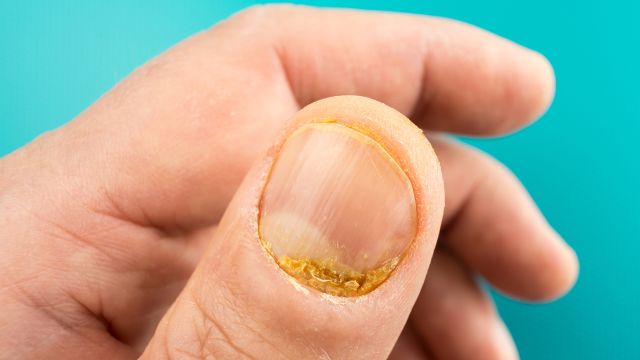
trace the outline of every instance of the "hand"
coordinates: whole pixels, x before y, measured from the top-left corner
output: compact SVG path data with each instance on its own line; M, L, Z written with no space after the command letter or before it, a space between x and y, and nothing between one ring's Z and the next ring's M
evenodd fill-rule
M577 263L573 252L546 223L523 188L506 169L487 156L435 132L491 136L515 130L537 118L552 101L554 74L544 57L466 24L429 17L283 6L255 7L183 42L142 67L67 125L43 136L0 161L0 347L8 358L128 358L140 355L149 358L383 358L391 352L395 358L482 359L511 359L518 356L511 339L488 297L473 280L477 272L502 293L528 301L551 300L568 290L576 279ZM446 199L438 246L433 253L439 216L436 205L433 214L431 232L417 239L416 249L378 289L361 297L332 298L292 284L261 248L251 223L260 169L266 151L299 108L323 97L353 93L382 101L405 114L428 133L442 166ZM412 175L418 184L427 184L437 171L426 144L412 165L431 164ZM399 144L415 135L404 123L389 138ZM433 251L427 282L424 277Z

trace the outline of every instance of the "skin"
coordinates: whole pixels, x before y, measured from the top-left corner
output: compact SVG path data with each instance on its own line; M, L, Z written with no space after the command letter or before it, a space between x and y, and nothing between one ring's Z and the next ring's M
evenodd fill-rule
M435 133L446 132L490 137L514 131L539 117L550 104L554 90L553 70L541 55L468 25L440 18L285 6L264 6L249 9L185 41L140 68L74 120L0 160L0 346L7 358L160 358L254 357L259 358L386 358L487 359L511 359L517 357L513 344L490 299L473 280L477 273L504 294L528 301L547 301L564 294L578 275L575 255L545 221L526 192L509 171L484 154ZM428 275L427 269L437 234L422 234L413 256L408 256L389 280L369 296L339 303L292 285L258 249L247 210L259 195L254 185L260 184L259 169L269 162L264 153L279 138L295 112L314 100L341 94L365 95L394 107L427 132L441 165L445 198L441 230ZM386 138L399 143L410 133L405 129ZM428 163L426 152L410 164ZM416 171L417 182L433 181Z

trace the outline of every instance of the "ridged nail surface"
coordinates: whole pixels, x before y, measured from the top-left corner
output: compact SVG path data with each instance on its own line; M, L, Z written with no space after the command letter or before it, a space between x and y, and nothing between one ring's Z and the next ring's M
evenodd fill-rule
M411 184L407 176L387 150L369 136L359 131L337 123L307 124L293 132L285 142L276 158L261 199L259 218L260 241L283 270L303 284L333 295L342 296L355 296L368 293L386 280L399 261L416 234L416 204Z

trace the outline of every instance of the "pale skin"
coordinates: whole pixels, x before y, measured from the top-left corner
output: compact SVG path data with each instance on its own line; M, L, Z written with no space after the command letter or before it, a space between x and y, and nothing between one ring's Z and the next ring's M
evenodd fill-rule
M575 254L550 227L514 175L490 157L441 135L445 132L478 136L495 136L514 131L538 118L548 107L554 94L554 74L545 57L477 28L450 20L417 16L283 6L255 7L188 39L142 67L67 125L44 135L0 161L0 347L7 358L239 358L345 358L516 359L516 349L489 296L474 282L477 273L503 294L527 301L548 301L564 294L574 283L578 268ZM320 98L350 93L377 99L398 110L427 132L443 171L445 205L440 232L421 237L425 250L408 257L386 283L359 301L336 302L294 285L253 244L244 204L253 201L256 170L249 171L301 107ZM426 154L414 164L432 164ZM398 142L405 136L404 129L393 135Z

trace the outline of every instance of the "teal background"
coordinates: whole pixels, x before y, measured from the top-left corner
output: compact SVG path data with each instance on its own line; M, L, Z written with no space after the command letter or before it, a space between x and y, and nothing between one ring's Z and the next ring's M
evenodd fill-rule
M560 301L542 306L518 303L496 295L498 305L515 338L524 359L640 359L640 287L637 257L640 250L639 231L640 175L638 138L640 127L639 93L640 73L640 4L634 1L582 1L435 0L429 1L309 1L308 4L401 11L446 16L473 23L540 51L549 57L557 72L557 97L551 109L537 124L515 135L493 140L468 140L507 164L523 181L550 221L576 250L581 260L581 274L575 289ZM42 132L56 127L70 120L136 67L185 37L218 21L254 2L248 1L22 1L0 0L0 157L26 143Z

